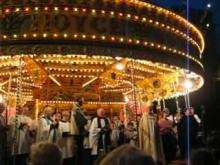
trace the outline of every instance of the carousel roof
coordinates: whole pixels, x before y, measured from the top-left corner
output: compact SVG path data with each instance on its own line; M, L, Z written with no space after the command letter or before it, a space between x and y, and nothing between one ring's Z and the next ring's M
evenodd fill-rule
M96 104L100 103L107 104L123 104L125 95L130 95L134 90L138 92L138 97L143 101L158 99L175 97L183 94L185 90L182 83L186 78L191 80L193 84L190 91L198 90L203 84L203 66L201 62L202 54L205 46L203 37L200 31L192 24L180 16L170 11L143 1L135 0L94 0L89 1L80 0L69 1L64 0L55 2L49 1L31 1L20 3L3 0L1 7L1 12L0 16L1 24L1 46L0 67L1 91L4 95L19 93L25 101L34 99L38 99L45 102L52 101L63 103L68 103L73 101L78 97L82 95L89 104ZM186 42L190 48L188 53L186 49ZM187 67L186 62L190 64L190 68Z

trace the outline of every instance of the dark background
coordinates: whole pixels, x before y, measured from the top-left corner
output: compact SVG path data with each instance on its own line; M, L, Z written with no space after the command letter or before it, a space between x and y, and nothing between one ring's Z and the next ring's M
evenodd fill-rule
M189 20L199 28L203 33L205 38L206 44L205 50L203 54L203 58L202 60L205 67L205 74L204 72L205 84L200 90L190 94L190 98L191 104L195 109L198 114L201 114L202 110L201 105L204 105L206 114L205 115L206 127L208 131L215 130L220 130L220 0L189 0ZM169 9L185 17L186 17L186 0L151 0L151 3L153 3ZM175 109L174 100L168 100L167 103L168 108ZM184 108L184 99L179 97L180 105ZM211 8L207 8L207 4L211 4ZM206 25L209 24L209 27Z

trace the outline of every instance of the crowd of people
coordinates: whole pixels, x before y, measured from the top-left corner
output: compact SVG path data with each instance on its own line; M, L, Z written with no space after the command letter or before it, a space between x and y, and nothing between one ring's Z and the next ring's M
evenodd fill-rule
M83 99L79 98L71 110L56 111L51 105L44 106L43 113L37 121L30 118L30 110L25 106L17 109L17 115L10 118L6 125L5 118L2 113L5 108L3 104L0 105L0 163L6 165L15 164L22 165L26 165L30 162L34 165L41 165L48 164L61 165L61 161L63 165L76 164L99 164L103 165L118 164L139 164L167 164L176 159L178 155L182 158L190 159L191 149L196 149L200 147L204 147L203 141L197 137L201 123L200 118L194 112L193 108L187 109L181 113L174 115L166 108L162 111L155 113L151 109L138 120L122 122L117 115L110 120L105 114L105 110L100 107L97 111L97 115L92 117L85 114L82 107L83 103ZM210 154L205 151L199 151L205 155ZM196 162L199 157L194 156ZM212 156L209 157L211 162ZM135 147L139 145L139 149Z

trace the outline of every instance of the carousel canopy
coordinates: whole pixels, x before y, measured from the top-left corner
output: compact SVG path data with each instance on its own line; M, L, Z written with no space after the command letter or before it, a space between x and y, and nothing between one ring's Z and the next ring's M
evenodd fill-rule
M143 1L135 0L58 0L54 1L50 0L18 1L3 0L1 3L1 9L0 20L1 30L0 34L1 46L0 67L1 93L5 95L14 95L19 93L23 101L38 99L44 102L48 102L52 101L56 102L65 103L73 102L78 97L83 96L88 104L123 104L125 100L124 97L131 95L132 91L138 92L138 97L143 101L175 97L184 94L185 90L183 84L184 79L188 79L193 83L189 90L191 92L199 89L203 84L203 66L201 62L202 54L205 46L203 37L200 31L192 24L180 16L170 11Z

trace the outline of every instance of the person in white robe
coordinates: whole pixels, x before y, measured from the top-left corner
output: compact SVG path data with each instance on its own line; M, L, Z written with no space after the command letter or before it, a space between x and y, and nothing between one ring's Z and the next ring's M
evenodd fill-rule
M116 148L118 145L120 130L121 125L122 127L122 122L120 120L118 116L114 116L112 123L112 127L111 136L112 147Z
M159 130L157 125L156 116L156 115L145 112L143 114L139 123L139 147L148 154L151 155L155 162L159 162L163 164L164 164L165 159L164 158L162 143L161 138L159 134Z
M53 124L52 116L54 112L53 108L50 106L46 106L43 111L44 111L44 116L43 116L38 120L37 129L37 137L36 142L43 142L43 141L45 142L49 140L49 135L52 122Z
M73 163L73 159L72 159L74 151L74 148L73 139L70 133L70 121L69 123L70 117L70 112L68 111L63 111L62 114L62 118L59 122L58 130L59 130L60 135L61 135L58 140L57 143L60 148L62 152L62 155L64 160L64 164L71 164Z
M91 150L92 148L91 154L93 157L93 161L99 156L100 156L106 153L108 148L110 144L110 133L111 127L110 129L110 124L109 120L105 117L105 110L101 108L97 110L97 117L95 117L92 121L89 132L89 139Z
M63 136L62 135L59 128L61 126L59 125L61 120L62 116L60 112L57 112L53 114L52 117L52 122L50 126L49 133L48 142L52 143L56 143L57 145L58 139L59 139Z
M86 149L90 149L89 136L89 130L91 125L92 119L91 121L91 116L86 116L87 120L87 124L84 126L85 130L87 133L87 135L85 135L83 145L85 150Z
M11 128L10 130L11 132L11 136L13 140L12 151L12 155L17 158L16 159L17 163L26 164L26 158L30 151L31 142L30 131L30 127L32 123L32 119L28 116L26 115L29 110L28 107L20 107L17 110L17 112L16 116L12 116L9 120L9 124Z

